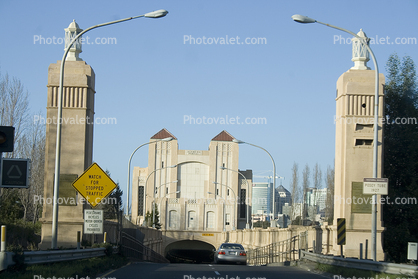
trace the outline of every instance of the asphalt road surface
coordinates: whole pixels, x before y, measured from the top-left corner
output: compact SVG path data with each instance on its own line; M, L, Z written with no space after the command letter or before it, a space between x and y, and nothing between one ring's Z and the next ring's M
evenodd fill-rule
M231 265L201 264L161 264L141 262L135 262L116 270L101 275L100 278L107 279L131 279L135 278L146 279L278 279L324 279L324 277L296 267L284 266L253 266Z

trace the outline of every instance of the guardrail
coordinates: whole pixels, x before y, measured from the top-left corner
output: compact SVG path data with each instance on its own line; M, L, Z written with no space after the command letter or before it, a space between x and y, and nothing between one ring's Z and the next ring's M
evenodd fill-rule
M31 251L23 252L25 264L35 264L50 263L54 262L75 260L96 257L105 256L105 248L92 248L90 249L80 249L62 250L40 251ZM0 252L0 271L8 268L8 266L14 265L13 257L14 253L12 252Z
M418 275L418 267L410 265L381 262L374 261L370 260L360 260L356 259L344 258L332 256L327 256L306 251L300 250L300 257L305 259L311 261L319 263L357 269L370 270L378 272L382 272L392 274L398 274L414 276Z
M105 256L105 248L93 248L89 249L58 250L48 251L36 251L24 252L24 264L31 264L48 263L62 261L82 259L96 257Z

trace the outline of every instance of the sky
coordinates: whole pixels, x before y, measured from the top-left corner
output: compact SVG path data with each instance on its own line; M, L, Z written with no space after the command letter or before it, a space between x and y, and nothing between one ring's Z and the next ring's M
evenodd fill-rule
M0 0L1 41L0 46L0 74L19 78L29 95L32 122L46 115L48 66L61 60L64 53L64 30L74 19L82 29L102 23L144 14L162 8L169 12L166 17L157 19L141 18L92 30L84 35L90 44L84 44L80 56L96 73L95 116L101 123L94 125L93 160L110 173L126 194L128 159L135 148L146 142L164 127L178 139L179 149L196 150L207 150L211 139L224 130L236 138L265 148L274 158L278 176L277 185L282 184L290 190L292 167L297 162L300 172L307 164L312 170L315 164L319 165L325 178L326 169L334 164L335 142L335 95L337 78L352 67L350 34L319 24L299 24L290 19L293 14L301 14L357 33L361 28L372 41L370 45L376 57L380 72L386 75L385 65L390 55L396 53L401 57L409 56L418 64L418 29L416 23L418 4L417 0L387 1L354 0L350 1L318 0L272 1L221 0L207 1L128 1L90 0L56 1ZM265 182L272 173L272 162L265 152L249 145L240 145L239 170L252 169L255 176L254 181ZM132 161L132 166L147 167L148 149L144 147L137 151ZM367 66L375 69L371 60Z

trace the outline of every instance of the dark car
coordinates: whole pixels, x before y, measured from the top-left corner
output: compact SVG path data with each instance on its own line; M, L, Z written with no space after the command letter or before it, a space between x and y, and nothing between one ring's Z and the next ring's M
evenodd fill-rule
M246 265L247 257L246 252L244 248L241 244L233 243L222 243L219 248L215 251L214 258L215 263L234 263Z

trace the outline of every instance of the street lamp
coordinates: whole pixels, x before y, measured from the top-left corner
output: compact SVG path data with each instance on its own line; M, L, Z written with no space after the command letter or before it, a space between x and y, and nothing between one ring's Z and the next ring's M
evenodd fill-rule
M227 170L232 171L237 173L243 177L247 185L248 192L247 197L249 196L249 192L253 190L249 187L249 185L248 180L246 178L241 172L233 170L234 169L229 169L225 167L220 167L220 169L225 170ZM249 211L249 207L248 198L246 202L247 203L246 210L246 229L250 229Z
M379 74L377 62L375 56L373 52L367 43L364 39L353 32L342 28L318 21L314 19L304 16L297 14L292 16L293 20L300 23L317 23L348 33L353 36L360 40L370 53L371 54L375 69L375 94L374 117L374 140L373 153L373 178L377 178L378 170L378 132L379 124L378 126L379 98ZM377 218L376 203L377 199L377 195L372 195L372 225L371 234L372 242L371 249L372 259L376 262L376 236Z
M225 200L222 196L217 195L216 193L208 192L206 193L211 194L212 194L216 196L218 196L224 200L223 205L223 229L224 233L226 231L225 224Z
M126 216L128 220L130 220L130 216L129 212L130 210L129 206L130 202L130 177L131 163L133 156L136 152L139 149L144 146L156 142L154 143L161 141L166 141L164 142L170 141L174 138L170 137L166 137L168 138L160 139L159 139L155 141L151 141L143 144L139 146L134 150L129 159L128 163L128 167L127 186L127 197Z
M273 167L273 183L272 204L273 220L270 220L270 226L272 227L276 227L275 208L275 201L276 177L276 167L275 162L271 154L265 149L261 147L254 144L235 139L233 139L233 142L240 144L247 144L261 149L265 151L269 156L272 161ZM271 213L270 211L270 215L271 217Z
M155 197L159 188L165 185L172 183L176 183L179 181L177 180L169 182L167 182L162 184L156 188L153 196L153 217L152 221L153 219L152 227L155 228Z
M59 184L60 168L61 146L62 115L63 84L64 76L64 68L65 60L70 49L77 39L87 32L93 29L113 24L130 20L142 17L153 18L158 18L163 17L169 13L165 10L158 10L146 14L105 23L93 26L86 29L75 36L68 45L63 55L60 67L60 76L58 98L57 132L56 141L55 168L54 186L53 205L52 229L51 246L52 250L57 248L57 236L58 214L58 204Z
M236 199L236 195L232 188L224 184L216 182L212 182L216 185L217 184L221 184L219 185L224 186L230 189L232 192L234 196L234 203L233 218L234 218L233 221L233 225L232 230L235 230L236 228L236 212L237 208L236 204L237 200Z

